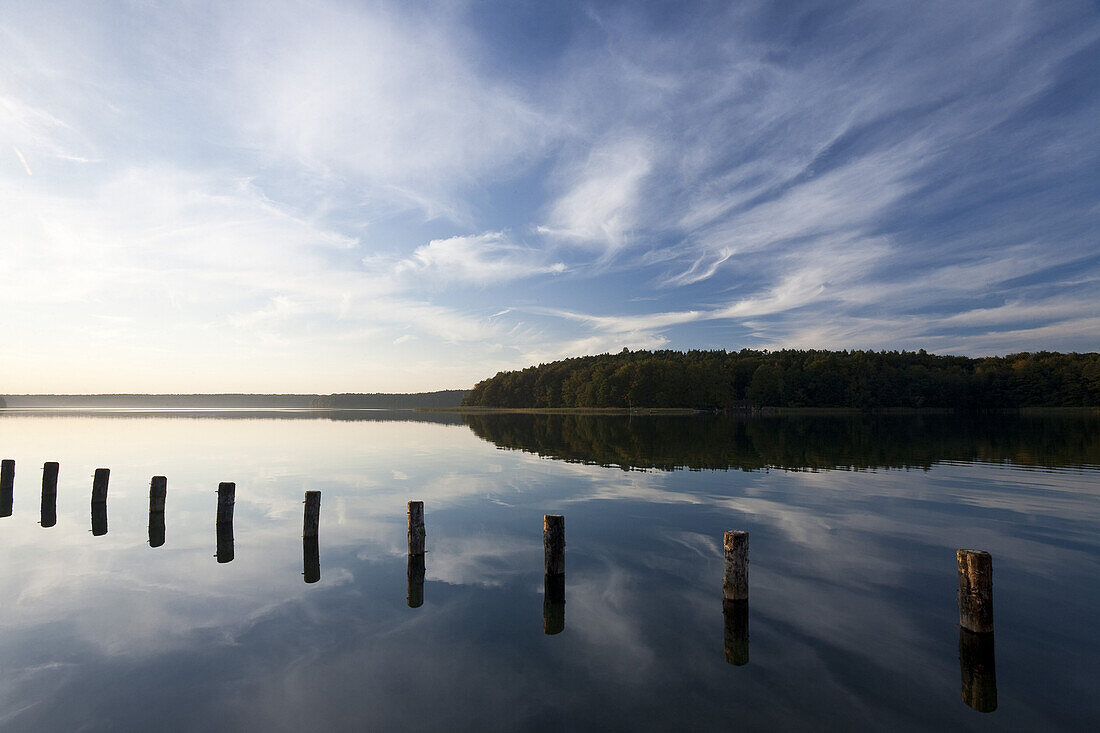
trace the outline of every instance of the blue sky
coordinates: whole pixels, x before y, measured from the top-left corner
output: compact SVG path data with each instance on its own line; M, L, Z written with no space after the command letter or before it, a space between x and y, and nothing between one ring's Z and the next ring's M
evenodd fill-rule
M903 348L975 355L1031 350L1096 351L1100 343L1100 9L1096 2L462 2L6 2L0 20L0 320L5 347L3 391L405 391L465 387L498 371L565 357L631 348Z

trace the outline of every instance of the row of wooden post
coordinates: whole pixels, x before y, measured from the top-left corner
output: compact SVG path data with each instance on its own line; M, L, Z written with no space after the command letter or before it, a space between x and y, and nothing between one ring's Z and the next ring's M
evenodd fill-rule
M959 649L962 677L962 697L967 704L981 712L993 712L997 705L993 635L992 560L988 552L960 548L957 552L958 577ZM723 594L724 642L726 661L737 666L748 664L748 532L728 530L723 537L724 557ZM563 515L544 515L544 633L559 634L565 627L565 528ZM408 533L407 604L415 609L424 603L426 532L423 501L407 502ZM318 537L321 491L306 491L304 503L303 532L304 579L308 584L320 580ZM216 562L225 563L233 560L233 514L235 502L235 483L222 481L218 488ZM149 541L153 548L164 544L164 519L167 479L160 475L151 479ZM101 467L94 472L92 495L92 535L107 533L106 503L110 471ZM44 463L42 491L42 525L49 527L56 523L57 462ZM15 469L14 460L6 459L0 462L0 516L11 516Z
M992 574L992 559L988 552L961 548L957 551L958 585L957 599L959 615L959 652L961 675L961 698L971 708L984 713L996 711L997 703L993 631ZM744 531L727 531L724 536L723 612L724 620L724 648L727 662L740 666L748 663L748 533Z

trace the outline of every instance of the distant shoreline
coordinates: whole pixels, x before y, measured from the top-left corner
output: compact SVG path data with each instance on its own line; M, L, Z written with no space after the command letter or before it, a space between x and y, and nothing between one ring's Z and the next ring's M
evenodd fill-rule
M719 414L737 416L803 416L856 415L866 414L883 415L936 415L964 413L1063 414L1100 413L1100 407L1034 407L979 409L957 408L913 408L899 407L862 409L858 408L811 407L764 407L752 411L744 410L724 411L700 410L688 408L504 408L469 406L471 407L415 408L415 412L441 412L467 414L538 414L659 416L708 415Z

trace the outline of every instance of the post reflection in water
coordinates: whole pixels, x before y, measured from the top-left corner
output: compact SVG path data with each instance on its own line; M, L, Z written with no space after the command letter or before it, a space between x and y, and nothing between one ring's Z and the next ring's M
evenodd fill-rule
M408 554L407 577L407 603L410 608L417 608L423 605L424 600L425 564L425 554Z
M233 526L231 521L227 523L220 523L216 525L217 542L216 558L218 563L226 563L231 562L234 558L234 547Z
M57 521L56 510L56 492L52 493L48 492L44 489L41 498L41 509L40 522L41 526L46 528L55 526Z
M306 583L314 583L319 581L321 576L320 572L319 555L319 541L317 535L303 537L304 579Z
M7 517L12 516L13 512L14 482L14 471L15 467L14 460L10 459L4 459L0 464L0 517Z
M159 547L163 545L165 541L165 513L163 512L150 512L149 518L148 535L148 540L151 547Z
M549 635L559 634L565 627L565 574L546 574L544 578L544 595L543 614L544 634Z
M56 525L56 499L59 464L53 461L44 463L43 469L40 523L42 527L52 527Z
M91 504L91 521L92 527L91 531L93 536L101 536L107 534L108 530L107 505L106 501L93 501Z
M994 650L994 636L992 632L979 633L960 627L959 644L959 654L961 674L961 698L968 706L981 713L990 713L997 709L997 693Z
M739 666L747 665L749 661L749 640L748 629L749 611L748 600L723 600L724 631L724 652L726 662L732 665Z

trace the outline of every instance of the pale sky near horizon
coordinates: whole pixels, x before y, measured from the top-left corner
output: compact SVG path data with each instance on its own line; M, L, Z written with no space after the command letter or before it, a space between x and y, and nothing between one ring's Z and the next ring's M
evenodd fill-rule
M350 2L32 2L0 0L0 334L4 356L0 392L397 392L466 387L499 371L570 356L633 348L900 348L973 355L1042 350L1100 350L1100 11L1097 1L851 2Z

